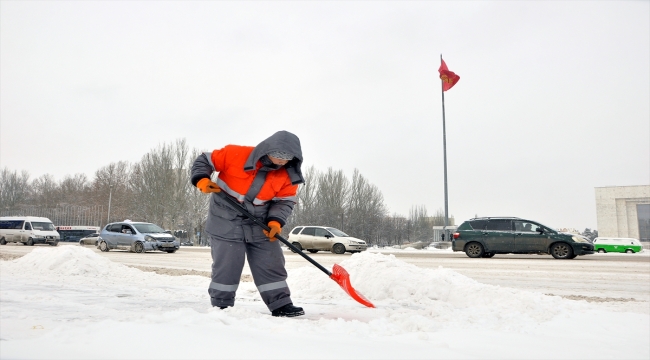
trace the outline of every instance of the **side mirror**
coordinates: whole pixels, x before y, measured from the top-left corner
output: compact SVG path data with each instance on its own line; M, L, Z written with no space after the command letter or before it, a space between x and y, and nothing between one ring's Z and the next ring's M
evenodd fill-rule
M327 234L326 236L325 234L325 238L328 239L332 238L332 235Z
M541 227L537 227L536 230L536 232L539 232L539 234L543 234L544 233L544 229Z

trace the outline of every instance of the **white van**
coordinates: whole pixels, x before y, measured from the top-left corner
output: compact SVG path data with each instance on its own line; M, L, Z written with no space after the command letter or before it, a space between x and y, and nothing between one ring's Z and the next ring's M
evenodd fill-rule
M48 218L41 217L21 216L14 216L10 217L0 217L0 245L5 245L9 242L22 243L29 246L36 244L48 244L52 246L57 246L60 237L53 224Z

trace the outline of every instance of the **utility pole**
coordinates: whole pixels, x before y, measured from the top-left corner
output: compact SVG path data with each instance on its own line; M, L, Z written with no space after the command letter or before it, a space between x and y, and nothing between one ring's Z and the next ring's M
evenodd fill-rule
M107 223L110 223L110 215L111 209L112 191L113 186L111 183L109 186L109 197L108 210Z

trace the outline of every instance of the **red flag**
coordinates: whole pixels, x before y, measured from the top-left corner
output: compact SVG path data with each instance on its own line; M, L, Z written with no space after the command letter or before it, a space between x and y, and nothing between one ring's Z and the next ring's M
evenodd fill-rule
M442 81L443 87L443 91L446 91L450 89L459 81L460 77L453 72L448 70L446 63L441 58L441 65L439 69L440 78Z

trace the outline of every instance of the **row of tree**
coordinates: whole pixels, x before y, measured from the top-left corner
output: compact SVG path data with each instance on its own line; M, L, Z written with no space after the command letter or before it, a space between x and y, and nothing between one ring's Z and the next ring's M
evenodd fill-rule
M181 230L189 234L196 241L205 242L194 236L202 231L207 214L208 197L189 183L190 170L193 162L202 151L190 148L183 138L172 143L163 144L145 154L139 162L131 163L121 161L112 163L97 170L91 180L84 174L68 175L58 183L49 173L31 180L28 171L11 171L4 167L0 173L0 215L21 214L28 215L29 209L51 209L74 206L78 208L86 208L95 212L100 206L106 216L85 216L78 219L92 219L93 223L61 224L55 225L88 225L103 226L108 222L128 219L155 223L166 229ZM432 240L432 226L444 224L444 215L439 211L433 216L429 216L424 205L413 206L407 217L397 214L390 215L380 190L355 169L350 180L341 170L328 169L322 172L312 166L303 170L306 182L298 188L298 202L283 232L285 236L295 225L325 225L339 228L351 235L368 241L372 244L388 245Z
M58 225L85 225L102 226L109 222L127 219L152 222L168 229L181 230L196 233L201 227L207 212L207 196L199 192L189 182L189 170L199 151L189 149L187 142L183 139L169 144L163 144L144 155L140 161L132 164L124 161L114 162L97 170L92 180L84 174L68 175L58 183L49 173L30 181L29 172L11 171L4 167L0 173L0 215L5 215L21 213L26 216L33 208L58 209L72 206L90 209L96 209L98 205L102 205L105 212L98 223L54 224Z
M304 170L305 184L300 187L298 193L298 202L286 228L292 228L298 225L319 225L336 227L343 230L350 235L366 240L373 244L400 244L421 241L432 241L432 225L444 225L444 215L439 211L433 216L429 216L425 206L412 206L407 218L398 214L390 215L380 190L372 184L355 168L351 180L346 177L343 171L330 168L323 172L319 171L312 166ZM454 225L452 216L450 224Z

